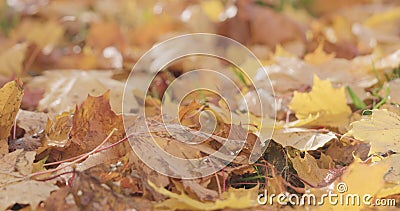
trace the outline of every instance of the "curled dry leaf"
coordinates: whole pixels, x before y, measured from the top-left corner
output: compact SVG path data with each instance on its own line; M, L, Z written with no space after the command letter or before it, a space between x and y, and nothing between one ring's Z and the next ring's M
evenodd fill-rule
M45 133L46 135L46 145L49 146L60 147L64 147L68 141L70 132L72 127L72 115L68 112L64 112L56 116L54 120L50 119L48 121L46 125Z
M327 132L315 130L299 128L292 128L286 129L276 131L273 135L273 139L284 146L291 146L296 148L300 150L316 150L321 147L322 147L327 143L332 140L337 138L335 134L331 132Z

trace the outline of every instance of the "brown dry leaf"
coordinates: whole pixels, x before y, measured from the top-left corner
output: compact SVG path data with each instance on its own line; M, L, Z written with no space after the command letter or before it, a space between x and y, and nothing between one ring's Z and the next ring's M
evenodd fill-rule
M31 173L32 173L32 169L33 167L32 165L35 158L36 153L34 152L25 152L21 149L20 149L6 155L0 159L0 187L4 187L3 186L16 181Z
M63 158L85 153L95 148L115 129L117 129L109 140L110 143L114 143L124 138L125 134L122 117L121 115L116 115L111 109L109 102L110 93L108 90L104 95L97 97L89 96L75 111L72 120L72 128L70 133L71 139L67 148L63 149ZM125 142L117 146L121 155L127 150L124 147Z
M140 178L143 185L147 187L145 188L150 191L151 197L158 201L159 200L165 199L165 197L159 193L155 191L149 186L148 187L147 181L151 181L158 186L163 187L167 186L170 182L169 178L167 176L163 175L152 169L148 166L137 156L135 152L131 151L129 155L129 161L133 163L133 167L137 172ZM145 197L147 196L147 192L145 192Z
M105 211L117 210L144 209L149 209L150 204L146 203L142 203L140 204L136 202L139 199L131 198L126 198L116 194L106 185L102 184L96 179L84 173L79 173L72 183L72 187L71 191L74 197L75 202L79 209L84 210L107 210Z
M21 103L23 94L22 82L19 80L9 82L0 89L0 155L8 153L8 149L7 138L9 137L11 129L13 125Z
M51 192L58 189L58 187L49 182L42 182L31 180L25 180L27 181L22 181L18 183L12 184L5 187L1 188L0 195L0 210L5 210L16 203L21 204L26 204L30 205L32 210L36 210L37 207L41 201L45 201L50 195Z
M21 73L23 69L23 63L25 58L25 54L27 49L27 44L25 43L21 43L23 44L17 44L10 48L0 54L0 74L7 77L14 76L19 76Z
M18 26L18 27L11 31L10 36L12 39L17 41L22 40L26 40L35 44L42 50L42 49L46 48L46 51L51 51L54 47L60 40L64 34L64 30L63 26L55 21L51 21L43 22L37 21L30 19L24 19Z
M63 187L59 189L51 193L51 194L47 199L45 202L45 206L43 207L47 210L56 211L78 211L78 208L75 203L69 187Z

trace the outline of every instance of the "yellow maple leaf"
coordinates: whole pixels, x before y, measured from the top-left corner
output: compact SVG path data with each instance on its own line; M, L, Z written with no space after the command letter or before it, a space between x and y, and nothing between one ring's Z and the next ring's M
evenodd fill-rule
M226 208L239 209L244 209L259 206L257 200L258 190L258 186L251 189L238 189L230 188L229 191L222 194L222 199L218 199L214 202L204 202L198 201L190 197L184 193L179 194L171 192L161 187L157 187L156 185L149 181L148 180L149 185L153 188L158 192L170 198L155 205L157 209L158 208L166 208L170 210L217 210Z
M316 49L312 53L308 53L304 58L305 61L311 64L317 65L328 61L334 58L336 54L332 53L328 54L323 49L323 43L321 42Z
M385 165L365 164L360 159L356 158L352 164L348 166L343 175L339 178L327 189L314 188L309 190L314 194L324 203L315 210L334 210L355 211L364 210L368 207L372 206L375 202L376 197L380 197L380 191L385 189L385 185L384 176L389 166ZM338 195L332 200L326 198L324 200L320 194L326 194L328 190ZM314 210L315 207L310 207Z
M314 84L311 92L305 93L294 92L294 96L289 106L291 110L295 111L297 118L301 120L309 118L310 115L319 115L315 120L307 124L310 125L319 125L337 127L342 126L348 123L351 110L349 106L347 105L344 87L337 89L334 88L329 80L322 80L314 75Z
M10 131L13 125L18 111L22 101L23 91L22 87L22 83L19 79L14 81L9 82L0 89L0 154L8 153L8 148L7 139L10 134Z
M303 159L300 155L299 155L295 157L289 157L293 163L293 167L295 168L297 172L299 177L316 186L322 183L328 174L329 170L327 169L320 168L318 165L318 161L313 157L310 154L306 153Z
M355 137L357 139L371 143L371 148L370 153L381 152L385 152L389 150L396 151L394 152L400 151L400 145L398 144L400 140L400 116L395 113L389 111L385 109L380 110L376 109L372 111L372 115L366 117L360 121L356 121L351 124L352 129L345 134L346 135Z

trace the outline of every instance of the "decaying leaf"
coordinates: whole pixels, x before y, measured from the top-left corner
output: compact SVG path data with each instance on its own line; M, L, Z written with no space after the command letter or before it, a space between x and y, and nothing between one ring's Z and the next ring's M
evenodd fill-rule
M0 89L0 155L8 152L8 148L7 139L9 137L11 129L13 125L21 103L23 94L22 82L19 80L9 82Z
M116 210L139 209L149 209L150 204L146 203L137 203L135 202L141 199L134 199L130 198L122 197L110 191L109 187L103 185L96 179L84 173L80 173L74 180L72 187L72 192L76 204L80 209L91 210Z
M363 141L370 143L371 147L370 153L381 152L386 152L390 150L396 152L400 152L400 147L399 143L400 139L400 116L392 112L385 110L380 110L376 109L371 111L373 115L367 116L360 120L352 123L352 128L346 135L352 136Z
M37 206L41 201L45 201L50 195L51 192L58 189L57 186L49 182L40 182L32 180L28 180L2 187L0 193L0 209L5 210L16 203L22 204L26 204L30 205L32 210L36 210Z
M32 165L35 158L36 153L34 152L25 152L21 149L20 149L6 155L0 159L0 188L10 183L17 181L31 173L32 173Z
M294 96L290 104L289 103L289 108L295 111L297 119L305 119L309 117L309 115L319 115L317 119L308 124L310 125L322 125L334 127L338 127L343 126L349 122L349 117L351 113L351 110L349 106L347 106L345 93L344 91L344 87L337 89L333 88L329 80L324 81L320 79L316 76L314 76L314 84L311 92L307 93L300 93L296 91L294 92Z

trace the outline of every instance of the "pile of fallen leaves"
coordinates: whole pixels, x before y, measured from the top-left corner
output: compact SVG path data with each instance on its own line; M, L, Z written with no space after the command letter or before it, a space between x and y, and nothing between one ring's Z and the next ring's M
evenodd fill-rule
M341 193L337 186L347 184L346 194L371 195L372 203L380 199L392 199L400 205L400 170L398 153L400 149L400 3L395 0L338 0L334 1L314 0L208 0L178 1L100 0L10 1L0 0L0 192L0 210L206 210L243 209L247 210L336 209L396 209L396 206L340 205L333 206L327 202L318 206L308 205L298 206L287 200L287 204L260 205L257 200L260 193L277 194L288 192L300 196L310 194L320 197L329 192ZM159 73L148 90L143 90L143 84L125 84L132 67L145 52L158 43L175 36L194 32L216 33L235 39L248 47L262 62L264 70L250 69L255 78L248 78L222 61L215 62L201 57L174 62ZM236 75L241 91L247 93L242 100L232 89L226 88L220 94L236 101L235 105L228 109L223 98L212 93L191 93L179 106L179 118L170 120L171 129L180 124L191 130L200 130L206 112L216 117L216 127L205 142L197 145L184 145L186 135L172 136L159 124L162 120L161 101L169 84L177 78L192 69L213 67ZM129 139L140 143L150 151L154 149L149 140L155 138L159 146L172 155L183 158L199 158L215 153L231 131L246 138L243 150L221 170L211 175L196 179L171 178L159 173L145 164L132 150ZM260 113L254 100L256 93L249 81L263 86L271 80L275 94L261 88L261 102L272 108L276 98L276 115ZM123 110L137 111L144 108L146 116L122 114L122 100L125 87L133 103ZM175 48L152 54L153 62L180 48L190 48L196 43L185 43ZM160 167L173 171L179 171L180 165L158 159ZM184 96L192 84L180 84L181 89L172 90L173 97ZM270 140L259 140L263 126L275 130ZM153 138L141 134L143 118L147 119ZM193 82L214 83L217 79L199 75ZM262 156L250 165L248 159L254 148ZM146 78L154 71L149 63L140 77ZM241 122L245 114L250 114L250 123L244 126ZM138 99L138 92L148 92L146 99ZM242 109L243 100L249 102L249 112ZM132 124L133 128L124 128L124 122Z

